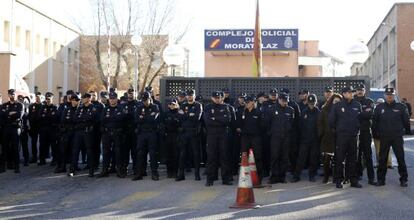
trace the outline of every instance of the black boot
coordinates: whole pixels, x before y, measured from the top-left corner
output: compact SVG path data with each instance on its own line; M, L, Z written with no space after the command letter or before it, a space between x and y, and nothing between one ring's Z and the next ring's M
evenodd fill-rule
M159 175L157 171L152 171L152 175L151 179L155 181L158 181L159 179Z
M108 169L103 169L101 173L98 175L97 174L97 178L100 178L109 177L109 173Z
M180 181L185 180L184 170L183 169L179 169L178 175L177 176L175 180L176 181Z
M195 172L195 181L200 181L201 180L200 175L199 169L196 169Z

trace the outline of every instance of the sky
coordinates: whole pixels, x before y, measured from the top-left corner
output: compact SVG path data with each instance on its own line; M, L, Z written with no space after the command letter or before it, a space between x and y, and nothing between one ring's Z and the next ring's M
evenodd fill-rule
M319 40L321 50L341 59L347 62L346 50L358 40L367 42L371 37L395 2L412 2L414 1L371 0L260 0L261 25L263 29L292 28L299 28L299 40ZM253 29L255 20L255 0L177 0L176 12L178 20L183 21L191 20L191 28L181 44L190 50L190 71L200 73L204 71L204 29L230 29L234 28ZM78 17L91 12L89 0L25 0L49 15L70 24L73 17Z

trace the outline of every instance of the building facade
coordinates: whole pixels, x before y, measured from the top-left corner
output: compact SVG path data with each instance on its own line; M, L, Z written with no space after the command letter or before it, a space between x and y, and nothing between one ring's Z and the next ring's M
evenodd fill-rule
M408 99L412 104L414 101L414 95L411 91L414 84L414 78L412 77L414 72L414 52L410 47L411 42L414 41L414 3L396 3L390 10L381 23L367 44L369 51L369 58L360 66L356 66L356 69L353 71L355 75L368 75L371 79L371 87L376 88L380 88L391 87L396 88L400 96Z
M44 93L48 91L52 92L57 96L65 91L69 89L77 90L79 83L79 38L80 34L74 29L56 20L37 10L25 2L17 0L2 0L0 3L0 66L1 64L0 73L1 78L0 85L0 92L5 94L8 89L11 88L28 93L33 93L38 91Z

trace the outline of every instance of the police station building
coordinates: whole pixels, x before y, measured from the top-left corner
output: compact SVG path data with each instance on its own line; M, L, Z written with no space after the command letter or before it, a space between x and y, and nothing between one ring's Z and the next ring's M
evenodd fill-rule
M326 75L330 64L335 63L339 65L344 63L343 62L319 50L319 41L299 41L299 29L262 29L262 36L263 60L263 77L283 77L287 76L292 77L314 77ZM222 29L218 30L205 30L205 77L248 77L252 76L252 72L254 33L253 29Z

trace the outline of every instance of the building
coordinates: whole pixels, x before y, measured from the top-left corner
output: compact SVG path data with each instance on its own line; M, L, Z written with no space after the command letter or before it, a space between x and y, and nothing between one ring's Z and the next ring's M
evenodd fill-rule
M368 75L371 79L371 87L378 88L395 87L401 97L406 97L410 103L414 103L414 95L411 90L414 84L414 77L412 77L414 70L414 51L409 47L414 38L414 3L396 3L393 6L380 24L367 44L369 51L369 56L362 66L359 71L355 71L355 74L362 75Z
M342 61L327 54L319 50L319 41L298 41L299 29L262 29L263 59L262 58L263 66L262 77L307 77L328 76L335 75L336 66L344 64ZM252 56L253 50L254 30L224 29L226 30L205 30L205 77L248 77L252 76L252 66L253 60Z
M29 92L33 93L39 91L43 93L48 91L52 92L57 96L68 89L72 89L77 90L79 83L79 32L69 26L62 23L48 16L22 1L18 0L2 0L0 3L0 64L2 68L0 68L1 81L0 82L0 92L5 94L8 88L13 88L25 92Z

